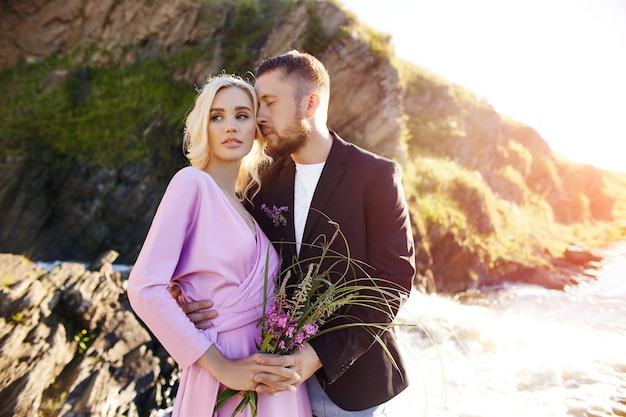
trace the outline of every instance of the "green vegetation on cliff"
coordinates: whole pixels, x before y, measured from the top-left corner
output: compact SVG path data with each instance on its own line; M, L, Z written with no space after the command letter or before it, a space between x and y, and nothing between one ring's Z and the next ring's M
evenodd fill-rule
M47 57L40 62L19 65L0 73L0 88L3 92L3 99L0 103L0 148L5 152L17 152L39 148L43 151L65 156L85 164L116 168L156 155L166 159L172 147L181 145L183 121L193 102L196 92L188 82L180 81L181 75L195 62L201 59L212 59L210 43L205 41L171 53L163 53L140 60L131 65L96 66L88 63L94 54L108 54L95 46L81 56L75 52ZM264 2L257 0L238 0L231 23L226 30L224 38L223 68L227 72L237 72L243 75L252 68L259 39L266 35L279 18L298 2L294 1Z
M186 84L174 81L171 75L178 65L184 65L184 52L165 61L157 60L143 61L131 66L121 66L113 68L97 67L74 63L70 56L48 58L40 63L15 67L0 74L0 87L4 92L5 99L0 103L0 145L3 149L11 151L38 149L60 155L68 156L82 163L106 167L119 167L130 162L144 159L156 152L164 153L181 141L180 133L183 120L196 92ZM165 133L161 136L147 134L157 126Z

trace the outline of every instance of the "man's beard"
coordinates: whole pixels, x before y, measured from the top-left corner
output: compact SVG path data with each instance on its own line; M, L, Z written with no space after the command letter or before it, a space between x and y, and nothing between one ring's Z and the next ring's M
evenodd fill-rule
M267 152L274 158L279 158L290 154L295 153L301 149L311 135L311 124L305 119L296 119L296 123L290 127L281 136L274 130L275 137L267 140Z

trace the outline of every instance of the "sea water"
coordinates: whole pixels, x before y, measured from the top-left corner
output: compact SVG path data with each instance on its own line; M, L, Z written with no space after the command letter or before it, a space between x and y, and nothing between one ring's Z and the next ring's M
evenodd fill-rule
M589 280L563 291L551 290L532 285L513 284L484 291L452 296L412 294L397 320L403 324L398 331L410 379L410 387L387 406L387 417L419 416L464 417L549 417L570 416L581 417L626 416L626 244L609 253L597 280Z

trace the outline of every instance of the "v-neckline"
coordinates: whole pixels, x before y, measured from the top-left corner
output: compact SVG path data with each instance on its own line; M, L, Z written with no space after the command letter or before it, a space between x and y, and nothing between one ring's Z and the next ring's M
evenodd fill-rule
M213 177L207 172L205 172L211 180L217 189L225 200L228 205L236 214L241 221L250 232L256 240L258 235L258 225L253 217L245 208L241 203L241 207L247 215L251 223L250 223L245 219L231 200L217 183ZM240 203L239 199L236 201Z

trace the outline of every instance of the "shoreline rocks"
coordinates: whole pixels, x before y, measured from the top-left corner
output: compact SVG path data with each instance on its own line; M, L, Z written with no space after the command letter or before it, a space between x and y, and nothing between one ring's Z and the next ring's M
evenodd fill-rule
M46 271L21 255L0 254L0 275L2 282L0 289L0 371L4 377L0 380L0 417L63 416L97 415L102 417L125 415L129 417L148 416L152 410L167 408L177 373L176 365L135 316L128 305L121 275L113 270L111 263L114 254L109 251L91 271L80 263L61 263Z

